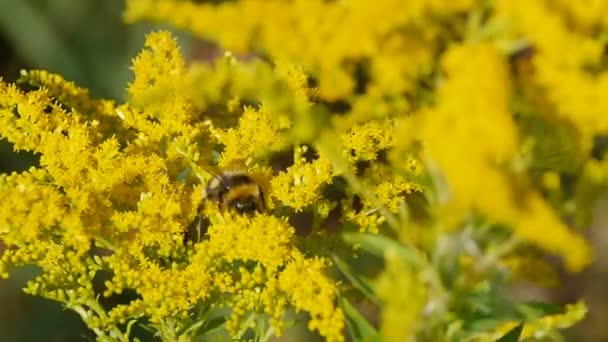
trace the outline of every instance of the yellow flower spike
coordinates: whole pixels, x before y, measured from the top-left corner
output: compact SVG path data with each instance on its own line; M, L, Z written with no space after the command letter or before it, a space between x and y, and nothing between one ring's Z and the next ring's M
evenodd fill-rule
M278 76L279 76L285 80L295 95L300 97L307 102L315 95L315 90L310 88L308 84L308 75L304 71L302 67L294 64L289 63L285 61L275 61L275 70Z
M283 318L287 302L283 294L278 287L278 280L274 277L273 272L266 270L267 275L264 289L260 294L260 301L265 313L271 316L270 323L277 331L277 336L281 336L282 330L284 325Z
M595 1L588 3L573 2L566 0L557 0L556 2L561 7L565 8L568 12L576 21L582 30L586 32L591 31L599 25L605 28L608 27L608 19L603 14L608 12L608 2L604 1Z
M510 224L524 241L531 242L549 251L560 254L566 261L568 268L573 271L579 270L590 261L589 247L583 238L572 232L563 224L533 190L519 195L511 185L508 174L500 169L501 165L514 156L517 139L516 127L508 108L508 97L510 86L504 58L495 47L486 43L467 43L451 48L441 60L448 78L439 90L439 101L436 109L423 112L416 120L403 120L413 126L419 125L423 126L420 137L424 143L424 153L432 162L436 162L447 181L447 188L440 198L448 210L444 214L446 218L452 215L459 215L471 209L475 209L497 221ZM517 196L523 196L519 201L523 206L512 201ZM546 231L552 231L551 239L546 239ZM479 96L466 96L473 91ZM471 62L471 55L475 55L475 61ZM472 75L484 75L477 79ZM480 138L485 143L479 144ZM466 113L466 120L462 117Z
M0 80L0 94L2 94L0 101L0 134L14 144L17 150L28 150L44 154L44 148L53 148L55 143L59 140L66 140L70 137L76 137L88 133L87 126L80 123L80 117L77 113L67 114L44 88L24 93L19 90L13 85L7 85ZM52 113L46 115L48 109Z
M392 213L398 213L402 204L405 200L405 195L422 191L422 186L415 182L408 181L399 176L394 176L386 174L386 170L382 170L378 167L373 167L367 172L370 174L370 178L376 178L381 181L376 185L375 194L379 201ZM371 207L371 203L367 204Z
M528 40L535 51L533 60L534 72L532 76L532 82L543 88L550 102L554 105L558 115L572 122L582 135L582 145L587 152L592 146L594 135L608 132L608 107L603 100L603 95L608 87L608 72L602 69L602 57L605 43L600 35L592 35L577 27L572 27L572 17L564 17L558 8L562 6L579 16L583 12L587 13L588 20L597 22L598 18L592 18L604 12L590 13L595 6L599 10L606 5L599 1L588 4L564 5L569 1L559 1L558 5L552 6L542 1L503 0L497 1L495 18L497 25L504 25L507 29L508 38L514 36ZM587 73L590 67L598 68L599 72ZM569 54L563 54L562 51L574 51ZM588 26L589 22L582 25Z
M286 221L271 216L257 215L251 218L238 215L229 215L229 214L212 223L208 230L209 240L204 244L199 246L199 250L203 251L212 257L216 255L229 262L234 260L257 261L267 268L274 269L283 264L292 251L292 241L295 230L288 225Z
M322 258L306 259L298 252L294 252L292 255L293 260L286 264L285 268L279 276L278 285L281 291L285 293L296 309L308 312L311 317L309 324L309 329L318 331L318 333L329 341L343 341L344 318L342 310L336 307L336 299L337 288L335 282L324 275L323 272L328 261Z
M146 19L169 22L198 36L217 40L224 49L241 53L253 47L267 51L273 60L294 60L319 77L319 95L331 101L350 95L356 88L349 61L370 58L376 63L375 70L381 71L377 83L383 88L395 88L394 81L386 81L391 75L414 74L429 60L423 57L403 58L392 50L415 54L421 50L410 47L421 47L426 50L430 44L420 43L420 39L413 37L413 42L397 48L393 47L394 41L403 38L393 28L427 24L426 14L435 14L439 16L468 10L475 2L471 0L450 1L440 0L421 0L405 2L397 0L383 0L372 3L359 0L346 3L327 2L320 0L299 0L291 2L257 0L233 2L216 6L212 4L197 4L187 1L163 0L132 0L127 2L126 19L130 21ZM378 51L391 51L390 67L380 67L376 57ZM316 18L304 17L301 13L317 13ZM351 44L352 37L356 37L358 44ZM397 91L404 90L404 86L398 85ZM421 55L429 57L431 50Z
M249 311L261 308L272 316L271 325L280 332L283 325L281 319L287 303L291 303L301 310L309 312L314 318L310 327L333 340L340 340L343 323L341 313L335 306L335 284L322 274L327 265L325 261L320 259L306 259L292 245L294 230L283 220L263 215L257 215L250 218L238 215L226 214L214 217L208 231L209 240L197 244L197 252L193 258L193 263L199 264L198 260L213 260L231 263L238 261L246 262L253 261L258 262L252 272L242 267L238 271L240 280L233 286L233 278L221 271L215 269L214 284L224 292L234 293L236 297L231 300L233 311L227 327L233 334L240 329L244 315ZM319 300L323 300L323 307L317 307L303 299L321 290ZM291 280L307 288L308 290L289 288ZM308 274L305 279L296 278L305 269Z
M251 279L251 275L250 275L248 270L243 267L240 267L239 270L240 276L240 280L239 282L241 287L246 288L248 288L250 284Z
M331 163L330 161L322 156L310 162L306 162L302 155L307 147L303 146L295 148L294 155L294 164L285 171L281 172L271 180L271 194L285 205L289 206L299 211L319 200L321 195L322 186L331 183L333 177Z
M139 93L143 93L148 89L155 86L160 82L166 81L178 77L184 73L185 69L185 65L175 38L167 31L158 31L148 35L145 44L145 49L134 59L132 69L136 76L134 81L129 86L128 90L132 97Z
M63 105L70 108L72 115L81 115L94 120L103 117L103 127L102 131L106 132L109 128L108 126L111 113L112 101L95 100L91 98L87 89L79 87L73 82L66 80L61 76L44 70L32 70L28 71L22 70L21 75L20 82L26 82L32 86L44 88L50 96Z
M392 136L386 132L392 132L392 122L388 121L380 122L372 121L364 124L356 125L348 132L341 135L341 140L345 150L346 157L352 163L359 161L375 161L379 152L386 149L392 145Z
M220 129L210 127L211 133L217 142L225 146L220 157L219 165L225 168L244 163L252 158L259 158L271 151L279 151L283 146L283 140L280 133L281 128L276 126L269 118L269 114L265 112L264 108L256 109L249 107L245 107L242 115L236 128Z
M253 274L253 278L254 282L260 284L264 282L265 278L265 270L262 266L258 264L255 268Z
M36 241L43 234L57 228L61 221L61 217L67 214L67 210L62 204L66 199L56 188L36 182L29 173L14 174L5 178L5 184L0 185L0 223L2 238L6 245L16 244L21 241L26 243Z
M359 232L379 233L379 229L382 224L386 222L386 219L374 210L363 211L347 210L345 213L345 217L347 220L356 224L358 228Z
M561 255L565 262L565 266L569 271L576 272L580 271L592 261L592 252L588 243L583 237L569 229L543 200L538 195L531 195L527 201L525 210L517 220L515 231L517 235L526 241L532 242L548 251Z
M181 270L164 269L148 261L143 260L137 268L123 269L119 272L115 270L115 275L111 282L113 293L123 286L134 288L142 297L142 303L138 304L140 308L150 315L151 320L158 322L166 317L185 314L197 302L207 297L211 279L204 271L207 266L203 264L193 264ZM136 282L131 280L137 278Z
M398 213L404 203L407 204L406 195L416 192L421 192L423 188L419 183L405 180L402 176L392 174L390 170L380 164L372 164L369 168L365 170L365 176L377 184L367 184L367 185L379 202L387 209L389 213ZM342 206L344 209L345 219L356 224L360 232L378 233L381 225L386 222L386 219L369 199L362 198L360 207L356 206L353 199L347 201L343 201Z
M200 115L200 111L194 107L194 95L191 91L187 91L186 70L184 61L175 38L168 31L160 31L148 35L146 42L146 47L133 61L134 80L128 89L130 103L119 106L116 110L116 115L121 119L124 127L137 130L137 138L131 144L150 153L156 153L160 144L165 152L168 160L167 164L170 168L170 173L179 174L182 170L184 152L190 154L192 150L198 150L197 141L204 130L204 124L192 120Z

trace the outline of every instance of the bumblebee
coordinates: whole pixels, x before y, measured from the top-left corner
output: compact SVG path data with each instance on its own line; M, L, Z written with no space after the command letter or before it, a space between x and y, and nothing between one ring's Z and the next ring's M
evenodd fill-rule
M256 182L246 173L242 171L225 171L214 176L207 185L204 191L204 199L218 203L221 210L233 210L241 214L257 212L262 212L265 207L262 190Z

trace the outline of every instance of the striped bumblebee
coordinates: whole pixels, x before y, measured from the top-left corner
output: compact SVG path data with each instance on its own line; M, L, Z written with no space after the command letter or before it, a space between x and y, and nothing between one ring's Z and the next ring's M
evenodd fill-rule
M257 212L262 212L265 208L263 193L259 185L244 171L223 171L212 178L208 183L204 191L204 199L218 203L221 210L233 210L241 214Z

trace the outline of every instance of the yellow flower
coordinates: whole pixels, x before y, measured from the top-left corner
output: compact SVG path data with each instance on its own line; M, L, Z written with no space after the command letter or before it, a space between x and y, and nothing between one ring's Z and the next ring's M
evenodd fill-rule
M313 259L307 259L300 252L295 252L291 255L293 259L286 264L285 269L281 273L278 280L278 286L281 291L285 292L290 301L292 302L297 310L303 310L309 313L311 317L308 325L311 330L316 330L328 341L343 341L344 318L341 309L336 307L336 283L323 275L323 270L326 266L326 260L317 258Z
M255 217L250 220L249 218L235 215L226 217L218 216L208 230L209 242L198 246L199 250L213 256L217 255L229 262L234 260L257 261L267 269L275 269L284 263L292 251L292 241L294 230L283 220L274 217L261 215Z
M348 132L341 135L341 140L348 158L354 164L355 161L373 161L377 159L379 151L385 150L392 145L391 136L385 132L391 131L391 122L385 122L381 123L372 121L361 125L356 125Z
M306 145L295 149L294 156L294 164L285 171L281 172L271 180L272 195L284 204L293 208L298 211L312 204L320 199L322 186L331 182L332 178L332 170L330 161L322 156L308 163L303 155L307 149Z
M592 145L592 139L595 134L608 131L608 108L601 99L608 86L608 73L601 70L600 64L605 45L601 38L592 36L578 27L571 28L566 19L557 11L543 1L507 1L497 1L496 10L496 21L507 28L506 39L514 37L527 39L535 51L533 58L534 72L531 80L544 89L547 97L555 107L557 114L573 123L582 135L582 143L587 151ZM596 17L607 4L597 0L591 4L573 3L566 1L558 1L560 6L564 7L580 20L584 28L604 20ZM598 72L592 73L586 72L590 68L598 68ZM565 55L562 51L573 51Z
M210 131L215 140L219 143L224 145L223 151L220 157L219 165L224 168L228 168L233 167L239 163L246 164L252 159L257 157L261 157L271 151L279 151L283 145L279 129L286 127L277 127L269 118L267 113L265 113L264 108L256 109L246 107L242 115L236 128L218 129L211 127Z
M513 226L517 235L525 241L531 242L547 250L563 256L569 269L573 271L580 270L590 262L590 249L584 239L568 229L532 189L522 192L510 178L514 174L506 166L516 153L517 135L516 127L508 108L509 83L505 61L496 48L489 44L467 43L450 48L442 61L447 78L438 92L438 103L436 108L424 110L419 117L405 119L397 124L405 130L414 133L417 128L421 130L417 134L423 142L424 153L432 167L434 163L447 182L447 189L440 188L440 199L448 210L444 213L456 221L447 221L450 227L469 209L475 209L497 221ZM547 231L552 232L548 238Z
M373 70L378 72L373 84L380 89L389 89L396 93L407 88L408 81L404 81L395 76L415 76L422 65L429 62L431 51L428 47L431 41L422 36L412 35L406 40L401 39L401 33L395 27L420 26L428 23L426 15L430 13L441 15L467 10L475 3L470 0L449 1L441 0L418 0L405 3L398 0L383 0L372 3L360 0L343 3L317 0L299 0L291 2L254 0L229 3L218 6L210 4L197 4L185 1L163 0L134 0L127 3L126 17L128 21L147 19L169 22L180 28L185 29L201 37L217 40L224 49L241 53L254 48L266 50L273 59L294 61L303 66L319 79L319 95L328 100L336 100L349 95L357 89L349 61L371 57ZM378 51L387 51L386 58L377 58ZM403 60L402 55L411 52L414 58ZM358 44L349 43L354 36ZM304 15L312 12L316 15Z

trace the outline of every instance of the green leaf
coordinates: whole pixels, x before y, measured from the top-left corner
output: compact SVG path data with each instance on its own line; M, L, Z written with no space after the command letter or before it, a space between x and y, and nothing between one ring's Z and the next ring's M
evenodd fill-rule
M365 233L345 233L343 237L345 241L353 245L359 245L364 250L370 253L378 256L384 258L386 253L395 253L412 265L419 268L422 264L420 257L415 251L408 247L403 245L399 242L382 235Z
M334 264L350 282L352 285L364 294L364 296L374 303L378 305L380 304L380 302L376 295L376 291L374 285L366 278L361 276L354 272L350 266L336 255L334 253L333 258Z
M132 326L138 322L138 320L137 319L133 319L129 321L126 327L126 331L125 336L129 337L131 333Z
M505 322L505 318L503 317L496 318L486 317L480 317L476 319L474 315L467 315L463 323L463 330L470 332L480 332L492 330L496 328L501 324Z
M213 333L222 327L226 320L226 316L219 316L221 317L216 317L208 320L202 319L193 324L181 333L182 336L202 336L208 334Z
M563 307L555 304L550 303L536 302L528 302L517 305L517 309L524 317L532 319L542 317L548 315L553 315L563 313L564 311Z
M81 62L64 36L60 35L51 22L48 15L28 1L0 1L0 29L20 54L24 56L37 67L44 67L50 70L61 70L67 79L84 79L84 70Z
M222 317L217 317L209 320L206 323L200 330L198 335L202 335L211 333L216 331L222 327L226 321L227 320L225 316L220 316Z
M340 301L341 307L345 315L347 327L352 337L353 341L360 341L371 342L380 341L380 337L378 332L361 314L346 298L340 296Z
M508 332L496 341L497 342L518 342L523 329L524 323L521 323L515 327Z

